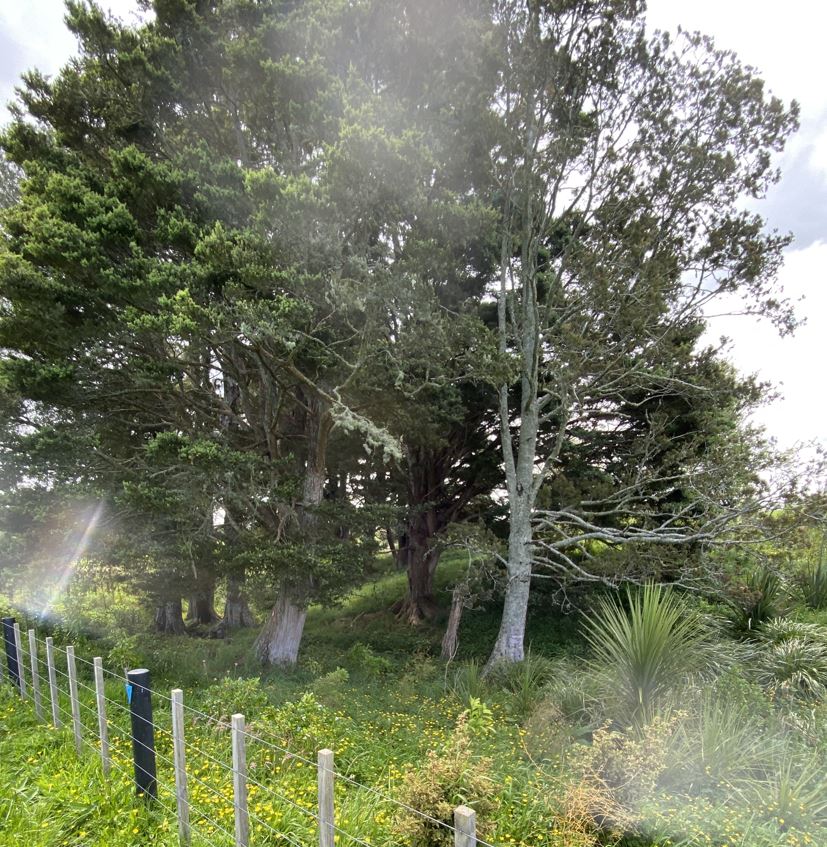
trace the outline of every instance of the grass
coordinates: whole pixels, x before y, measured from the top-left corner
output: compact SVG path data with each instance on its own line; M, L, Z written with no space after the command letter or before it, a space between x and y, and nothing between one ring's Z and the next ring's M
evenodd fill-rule
M824 611L797 609L797 620L775 622L746 644L720 631L709 631L720 653L732 652L739 661L719 663L694 643L696 619L676 595L649 590L620 599L598 598L585 632L582 619L540 609L532 610L529 659L504 674L482 679L479 669L494 638L499 612L496 605L466 613L460 633L460 657L448 667L437 659L452 579L463 563L449 560L436 585L442 611L434 623L412 628L398 624L389 608L404 590L404 574L388 572L353 593L334 609L310 609L300 665L292 671L262 671L247 658L255 632L242 632L225 641L108 634L100 622L83 639L84 615L75 609L72 634L58 630L59 642L74 641L81 658L102 654L112 669L139 661L151 668L158 691L184 687L186 704L218 717L244 711L251 731L269 743L250 743L250 775L277 794L252 790L253 847L283 844L267 827L286 832L300 846L316 842L312 812L315 801L315 769L278 749L286 748L312 761L321 746L335 749L337 768L369 789L337 781L337 824L370 844L416 846L404 834L420 831L370 789L398 798L419 798L440 810L489 784L489 793L479 801L481 831L497 847L677 847L772 847L827 844L827 823L819 800L827 742L827 712L813 696L774 698L772 684L762 677L776 645L804 635L817 643L824 631ZM118 771L104 781L94 749L76 757L70 733L36 723L30 706L0 685L0 845L52 846L177 844L174 816L132 796L124 691L115 679L106 684ZM231 781L218 763L231 761L227 732L189 714L186 727L193 802L210 819L194 817L197 847L230 847L232 838ZM172 785L170 737L160 731L158 741L160 781ZM94 743L95 719L91 690L81 687L85 738ZM155 722L166 731L171 724L167 701L156 700ZM622 807L624 826L613 824L604 809ZM82 685L91 686L87 666L80 664ZM631 734L625 728L631 716L638 726Z

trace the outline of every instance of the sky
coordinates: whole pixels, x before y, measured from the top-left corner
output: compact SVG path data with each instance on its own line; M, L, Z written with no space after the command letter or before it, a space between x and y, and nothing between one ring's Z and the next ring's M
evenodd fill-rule
M756 412L755 419L785 448L815 440L827 447L827 252L827 83L827 52L823 45L827 8L811 0L786 0L783 6L754 0L648 0L649 25L674 32L678 26L712 35L718 47L735 51L744 62L756 68L772 92L787 102L794 98L801 106L801 128L778 161L783 178L754 209L767 219L768 228L795 235L779 277L787 296L798 303L797 312L806 321L792 337L780 338L770 325L748 317L710 319L709 341L725 336L732 340L728 356L743 373L754 373L775 384L781 397ZM22 72L35 67L53 75L75 50L75 42L63 23L63 0L3 0L0 4L0 112L0 123L7 118L5 107ZM136 19L135 0L102 0L101 5L128 21Z

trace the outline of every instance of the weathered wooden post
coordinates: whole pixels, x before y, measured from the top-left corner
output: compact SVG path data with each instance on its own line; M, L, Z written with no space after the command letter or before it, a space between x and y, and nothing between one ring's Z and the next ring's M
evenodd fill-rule
M54 646L52 637L46 637L47 674L49 683L52 720L54 727L59 729L62 725L59 710L59 690L57 685L54 655Z
M127 695L130 705L132 740L136 793L141 796L157 798L157 778L154 736L154 729L149 671L145 669L138 669L127 672Z
M464 805L460 805L454 809L455 847L476 847L477 843L476 832L476 822L474 810Z
M99 734L100 742L100 753L103 773L108 776L111 768L111 760L109 748L108 729L106 709L105 687L101 657L95 657L93 661Z
M35 711L39 720L44 720L44 716L42 704L39 668L38 663L36 634L34 629L28 629L28 636L30 661L32 680L32 688Z
M73 723L73 730L76 750L78 755L82 755L82 727L80 715L80 708L77 684L77 676L74 647L70 645L65 648L66 654L72 717Z
M249 826L245 732L245 720L243 714L234 714L231 719L233 770L234 801L235 837L235 847L249 847Z
M187 781L184 724L183 693L181 689L174 689L171 693L173 741L177 813L178 817L179 840L182 847L187 847L190 843L191 836L190 832L188 790Z
M20 670L17 655L14 633L15 619L12 617L2 618L4 647L6 658L6 664L10 681L20 689Z
M25 676L25 666L23 658L21 629L19 623L15 622L13 628L19 679L19 687L20 695L23 699L27 699L27 688Z
M334 847L335 839L334 812L334 752L329 749L318 750L317 757L318 811L318 835L319 847Z

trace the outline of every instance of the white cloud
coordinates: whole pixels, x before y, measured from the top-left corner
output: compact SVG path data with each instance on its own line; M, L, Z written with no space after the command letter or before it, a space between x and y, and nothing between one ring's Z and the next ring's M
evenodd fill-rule
M714 37L718 47L735 51L743 61L758 69L772 91L786 100L797 99L802 105L804 114L818 114L827 106L827 88L824 84L824 30L827 23L827 7L811 0L786 0L782 7L772 3L752 0L649 0L647 17L652 26L673 31L680 25L687 30L698 30Z
M781 447L790 447L798 442L820 440L827 446L827 334L824 323L827 307L827 242L819 241L804 249L788 251L779 279L787 296L798 303L797 312L806 322L793 335L782 338L768 322L744 317L724 317L710 319L709 336L716 339L723 334L733 340L729 357L742 373L755 373L777 385L782 396L774 402L758 410L753 418L776 437Z
M26 0L22 2L8 1L0 3L0 30L3 50L19 66L11 68L9 59L0 60L3 72L0 81L0 123L4 118L5 104L14 98L14 88L23 72L36 68L48 75L54 75L77 50L76 39L63 22L66 12L64 0ZM135 0L100 0L99 5L109 12L127 21L137 20L138 8Z

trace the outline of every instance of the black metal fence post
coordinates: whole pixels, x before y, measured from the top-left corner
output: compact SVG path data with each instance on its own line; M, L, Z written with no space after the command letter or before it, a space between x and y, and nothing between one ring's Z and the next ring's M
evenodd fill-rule
M14 626L16 622L14 617L7 617L2 619L3 631L3 636L6 658L6 665L10 679L17 687L19 691L21 687L20 674L20 670L17 657L17 646L15 636Z
M127 672L127 690L131 715L132 742L136 788L137 795L157 798L157 779L152 706L149 671L145 669L137 669Z

